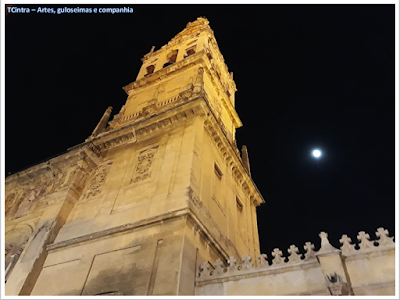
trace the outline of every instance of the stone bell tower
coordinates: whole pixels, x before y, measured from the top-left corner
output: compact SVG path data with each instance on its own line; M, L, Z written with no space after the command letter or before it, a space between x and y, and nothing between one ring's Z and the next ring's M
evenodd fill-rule
M255 207L265 202L251 178L247 150L241 154L236 146L235 130L242 125L234 107L236 86L220 52L214 35L205 18L198 18L159 50L152 50L142 58L143 64L135 81L124 87L128 97L122 109L108 122L112 107L108 108L90 137L83 143L71 148L64 156L69 163L62 168L66 177L59 176L59 185L46 192L38 192L35 209L42 209L41 219L29 220L33 232L7 282L6 294L57 295L193 295L195 282L201 263L205 261L226 260L233 256L238 262L247 253L254 259L260 254ZM49 232L49 237L35 242L39 223L51 214L49 206L40 205L40 197L46 197L48 204L68 200L59 216L62 220L55 230L42 226L42 232ZM40 252L42 256L27 256L30 246ZM17 214L10 222L19 223ZM71 194L61 197L60 191ZM64 158L57 157L59 166Z

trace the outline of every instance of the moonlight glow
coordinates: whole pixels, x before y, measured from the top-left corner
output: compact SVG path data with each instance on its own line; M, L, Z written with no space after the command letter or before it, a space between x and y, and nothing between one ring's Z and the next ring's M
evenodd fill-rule
M313 157L317 158L321 157L322 153L320 150L316 149L312 151L312 153Z

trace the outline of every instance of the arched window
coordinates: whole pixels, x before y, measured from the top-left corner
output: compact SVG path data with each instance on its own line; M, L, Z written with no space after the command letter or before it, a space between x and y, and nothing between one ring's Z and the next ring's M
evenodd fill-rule
M170 52L167 56L167 61L163 66L163 68L168 66L176 62L177 57L178 53L178 50L174 50Z

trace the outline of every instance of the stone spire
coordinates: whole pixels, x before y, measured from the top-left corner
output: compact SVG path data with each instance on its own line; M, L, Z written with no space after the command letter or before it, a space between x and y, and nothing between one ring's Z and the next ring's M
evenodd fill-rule
M96 136L100 133L103 132L106 127L108 121L112 110L113 109L110 105L105 112L101 119L92 133L92 136Z
M244 144L242 147L242 160L244 164L245 169L247 170L250 175L250 167L248 153L247 148Z

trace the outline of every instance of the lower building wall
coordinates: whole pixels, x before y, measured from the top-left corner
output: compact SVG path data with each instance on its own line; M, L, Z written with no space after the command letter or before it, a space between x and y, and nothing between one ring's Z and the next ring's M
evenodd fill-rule
M56 249L50 250L42 271L31 294L32 295L115 295L176 295L179 281L179 271L181 251L183 243L183 236L185 217L177 217L154 225L118 233L90 241L82 242Z
M321 269L317 263L301 266L288 267L281 269L275 269L253 273L249 273L226 278L227 281L211 283L204 285L198 284L196 288L196 295L224 295L228 296L239 295L314 295L330 295L326 287L324 277Z
M377 251L363 254L353 255L345 258L344 262L351 282L351 286L355 295L395 295L395 249L387 249L389 250Z
M284 258L278 262L271 265L260 256L258 265L253 264L248 256L244 256L241 264L231 263L227 266L221 262L216 263L220 267L214 268L206 264L201 265L202 271L196 281L195 295L224 295L228 296L239 295L257 296L310 295L367 295L372 296L395 295L395 252L394 243L389 245L373 246L367 250L352 250L351 254L347 256L342 254L339 250L332 248L332 252L313 253L313 257L295 262L284 262ZM342 276L339 270L343 270ZM332 279L332 275L337 279Z

